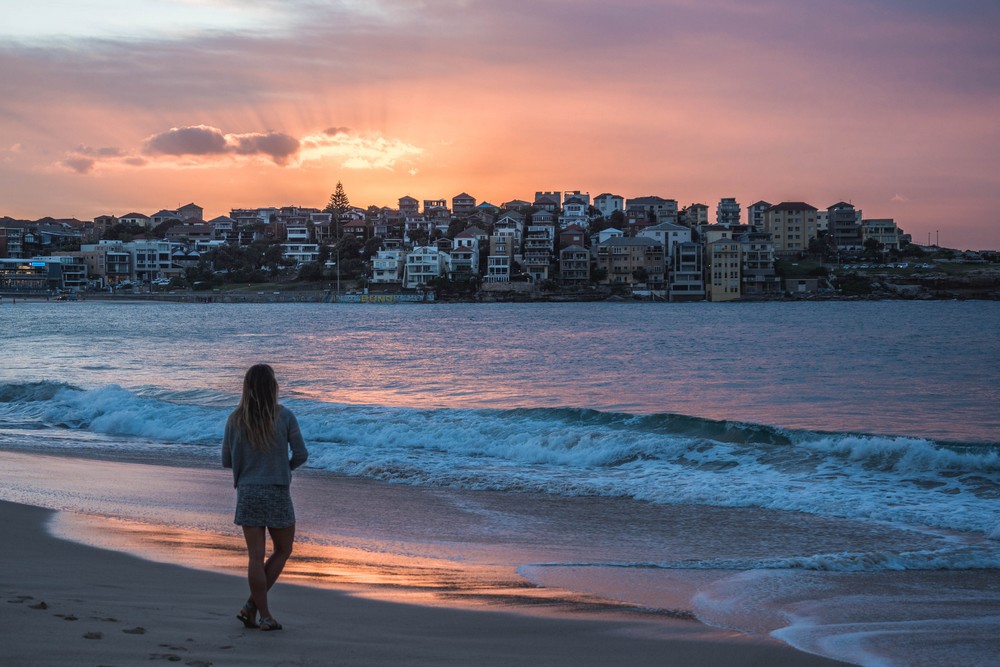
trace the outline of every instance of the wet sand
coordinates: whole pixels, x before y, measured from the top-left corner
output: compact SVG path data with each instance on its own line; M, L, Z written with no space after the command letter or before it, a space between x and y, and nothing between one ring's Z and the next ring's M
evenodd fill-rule
M234 615L246 595L246 584L240 577L200 571L144 560L127 554L56 539L45 528L55 513L47 509L0 502L0 520L8 529L0 554L0 626L4 629L0 660L3 665L126 665L165 661L191 665L450 665L612 665L825 665L844 664L805 654L775 642L714 630L692 621L654 621L549 618L494 611L472 611L385 602L355 597L340 592L280 582L272 592L272 605L285 629L274 633L245 629Z

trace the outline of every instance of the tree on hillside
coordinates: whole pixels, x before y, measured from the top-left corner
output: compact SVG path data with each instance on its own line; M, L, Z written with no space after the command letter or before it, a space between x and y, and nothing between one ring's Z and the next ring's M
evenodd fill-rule
M863 242L864 254L873 258L878 256L882 249L883 244L874 238L868 238Z
M122 223L118 223L106 229L101 238L103 240L119 240L124 242L128 242L132 241L137 231L135 227Z
M166 238L166 232L172 227L173 227L182 223L178 219L171 218L160 223L151 229L147 229L145 236L148 239L162 239Z
M331 196L328 205L325 207L324 212L331 213L336 221L338 220L351 209L350 201L343 188L342 182L338 181L334 192Z

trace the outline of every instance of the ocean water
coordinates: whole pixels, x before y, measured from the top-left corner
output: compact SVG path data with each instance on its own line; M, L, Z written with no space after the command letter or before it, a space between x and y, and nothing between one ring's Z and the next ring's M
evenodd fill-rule
M524 582L641 609L693 616L713 626L777 638L810 652L871 665L1000 664L994 638L1000 627L1000 304L989 302L908 302L717 304L440 304L429 305L46 303L0 304L0 450L122 463L164 464L202 476L216 464L224 419L237 400L242 373L250 363L271 362L278 373L283 402L299 416L312 458L295 485L306 541L455 562L510 565ZM191 528L223 531L231 508L210 492L200 504L177 492L130 486L127 490L46 482L12 457L0 497L140 522L175 522L179 506ZM375 514L349 494L330 499L344 479L390 483L405 497Z

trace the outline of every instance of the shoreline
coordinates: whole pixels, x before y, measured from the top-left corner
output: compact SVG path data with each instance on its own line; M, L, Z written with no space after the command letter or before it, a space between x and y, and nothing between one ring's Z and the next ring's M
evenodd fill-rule
M0 659L5 665L133 664L152 660L183 661L189 665L277 665L293 659L299 664L391 664L434 665L448 664L645 665L729 665L772 664L812 666L846 664L804 653L771 639L754 638L714 629L692 621L654 621L543 617L500 611L475 611L387 602L352 596L340 591L280 582L272 593L275 610L285 629L276 635L244 629L234 616L246 594L243 578L146 560L123 553L54 538L47 528L56 514L53 510L0 501L0 519L8 528L0 578L0 620L5 630Z

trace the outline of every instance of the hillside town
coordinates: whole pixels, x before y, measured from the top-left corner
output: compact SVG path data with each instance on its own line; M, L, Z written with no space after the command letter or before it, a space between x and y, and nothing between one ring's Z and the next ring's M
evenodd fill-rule
M46 218L35 221L0 218L0 292L18 294L151 293L158 289L215 290L234 283L311 282L325 284L329 294L420 294L422 299L444 296L496 300L539 297L580 298L636 297L671 301L731 301L841 291L836 278L853 269L931 269L920 259L937 246L919 246L890 218L863 218L862 210L843 200L822 209L801 201L757 202L744 206L734 198L722 198L713 208L701 202L678 208L678 200L655 196L592 195L581 191L538 191L530 201L514 199L495 206L463 192L448 199L398 198L398 207L352 207L340 182L325 209L296 206L237 208L206 221L203 208L194 203L149 214L100 215L89 221ZM979 253L966 252L958 260L987 263Z

